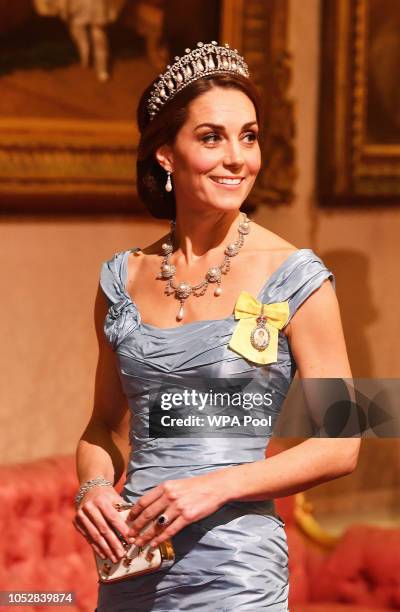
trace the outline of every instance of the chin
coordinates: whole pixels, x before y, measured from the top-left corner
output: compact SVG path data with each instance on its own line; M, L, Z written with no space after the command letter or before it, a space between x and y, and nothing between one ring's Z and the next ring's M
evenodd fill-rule
M246 200L249 194L248 192L240 195L236 194L228 194L223 197L214 198L212 201L213 206L220 208L225 208L223 209L230 210L239 209Z
M219 202L214 201L209 203L210 207L216 210L227 212L239 211L244 201L245 200L239 199L233 199L229 201L225 200L226 201L217 201Z

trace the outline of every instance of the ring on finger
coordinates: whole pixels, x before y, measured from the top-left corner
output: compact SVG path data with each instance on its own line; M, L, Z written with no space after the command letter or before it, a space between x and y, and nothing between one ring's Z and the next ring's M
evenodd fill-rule
M160 514L157 518L156 521L158 526L162 526L162 527L168 524L169 522L169 521L168 517L164 514Z

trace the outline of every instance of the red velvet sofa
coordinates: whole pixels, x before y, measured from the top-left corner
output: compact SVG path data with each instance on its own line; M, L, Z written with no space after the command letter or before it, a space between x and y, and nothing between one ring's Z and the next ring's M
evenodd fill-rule
M0 466L0 591L74 591L75 605L58 608L71 611L93 612L96 606L97 578L92 549L72 524L74 496L78 487L74 456L56 456L25 464ZM277 500L277 510L285 521L289 548L290 590L290 612L358 612L370 610L400 610L400 531L360 525L349 528L332 551L324 552L310 542L296 524L293 516L294 496ZM25 612L40 610L48 612L49 606L37 605L20 607Z

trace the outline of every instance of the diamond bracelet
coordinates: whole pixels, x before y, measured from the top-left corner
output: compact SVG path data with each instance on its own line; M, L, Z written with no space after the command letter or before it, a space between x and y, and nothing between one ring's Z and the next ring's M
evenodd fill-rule
M95 486L113 486L113 483L101 476L89 480L85 482L81 485L75 498L75 503L76 509L78 509L80 502L89 489L93 488Z

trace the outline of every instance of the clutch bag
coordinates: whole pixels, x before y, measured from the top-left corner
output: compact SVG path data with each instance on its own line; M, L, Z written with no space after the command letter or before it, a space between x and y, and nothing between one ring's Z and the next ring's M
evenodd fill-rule
M103 583L111 583L138 576L146 573L153 572L169 567L175 562L175 555L172 542L169 538L153 548L148 544L144 546L140 546L126 542L119 532L115 531L125 549L125 555L115 563L110 559L103 559L94 551L99 581ZM129 527L131 523L127 519L131 508L134 504L113 504L121 514L122 517L127 523ZM141 535L156 521L154 520L143 527L140 533Z

